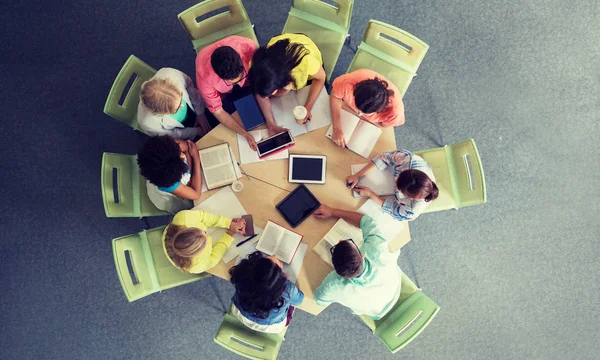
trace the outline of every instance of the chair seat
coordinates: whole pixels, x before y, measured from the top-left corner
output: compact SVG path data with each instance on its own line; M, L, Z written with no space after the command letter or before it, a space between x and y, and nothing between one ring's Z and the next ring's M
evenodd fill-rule
M413 78L413 74L402 70L375 56L359 49L347 71L348 73L359 69L370 69L374 70L388 79L397 86L403 97L404 96Z
M249 21L244 23L232 26L228 28L214 33L209 36L201 38L194 40L192 40L193 46L196 52L200 51L204 47L229 36L235 35L245 37L255 41L258 45L258 41L255 34L252 24Z
M335 67L338 58L347 36L347 34L342 33L320 26L308 21L299 18L290 14L283 29L282 33L301 33L307 35L317 46L321 52L325 70L328 80L331 75Z
M442 147L414 153L423 158L430 166L436 178L436 184L439 190L439 197L431 203L424 212L426 213L451 209L455 209L458 207L455 200L451 186L452 182L447 160L447 147Z

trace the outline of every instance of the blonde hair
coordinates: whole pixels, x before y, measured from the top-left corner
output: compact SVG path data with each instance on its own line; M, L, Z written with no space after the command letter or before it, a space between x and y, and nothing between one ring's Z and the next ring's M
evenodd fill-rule
M194 257L204 250L207 240L206 236L202 234L198 228L193 227L185 228L174 225L169 225L167 231L165 238L165 246L168 255L175 264L186 272L190 266Z
M153 112L159 114L173 114L177 112L178 108L178 104L174 105L182 99L182 92L176 84L169 79L153 79L143 83L141 86L140 98L144 105Z

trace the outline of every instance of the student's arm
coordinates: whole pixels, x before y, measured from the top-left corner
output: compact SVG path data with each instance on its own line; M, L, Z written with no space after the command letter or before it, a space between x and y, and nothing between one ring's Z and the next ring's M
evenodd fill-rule
M289 292L290 300L291 305L296 306L300 305L302 303L304 299L304 295L302 291L294 284L290 282L288 288Z
M268 128L269 136L275 135L276 134L288 130L276 124L272 110L270 99L269 97L264 98L259 95L255 95L255 98L258 104L265 119L267 128Z
M195 210L197 217L195 220L202 223L208 227L229 228L232 221L232 219L222 216L212 214L202 210Z
M327 275L321 284L317 288L314 293L314 298L316 303L321 306L325 306L333 302L336 302L339 298L339 294L333 285L332 281L336 274L334 271Z
M417 218L421 214L414 209L413 204L414 200L406 199L406 202L398 201L390 198L384 199L386 200L379 199L378 203L382 208L383 212L391 215L395 220L402 221L411 221Z
M361 177L367 174L372 171L376 168L373 162L370 162L358 172L356 174L348 176L346 179L347 185L348 188L352 189L356 187Z
M177 196L184 199L196 200L200 199L202 186L202 173L198 150L196 144L189 140L186 142L187 151L185 152L188 166L190 166L191 178L188 186L180 184L172 193Z
M180 72L183 77L185 81L185 87L189 97L191 103L196 113L201 115L204 110L205 105L203 100L200 94L198 89L194 85L192 79L184 73Z
M360 213L352 211L347 211L330 207L324 204L323 204L312 214L317 218L322 219L326 219L332 217L342 218L349 223L357 227L360 227L361 218L365 215Z
M251 149L257 151L257 146L254 137L246 131L244 127L231 115L222 108L212 113L217 119L220 123L239 134L243 136L247 141Z
M341 146L346 146L346 142L344 136L341 126L341 122L340 115L342 110L342 106L343 102L341 98L336 97L336 95L332 93L330 97L330 107L332 118L333 133L332 134L332 140L336 145Z
M314 74L308 74L312 77L312 81L307 99L307 100L304 106L308 111L308 117L310 118L312 109L325 83L326 75L323 67L321 66L318 71Z

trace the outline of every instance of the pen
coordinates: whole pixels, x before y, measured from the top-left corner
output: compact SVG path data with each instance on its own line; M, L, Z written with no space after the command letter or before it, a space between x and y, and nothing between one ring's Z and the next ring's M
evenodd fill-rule
M346 149L350 150L349 149L347 145L344 145Z
M239 247L251 240L258 235L256 234L254 234L236 245L236 247Z

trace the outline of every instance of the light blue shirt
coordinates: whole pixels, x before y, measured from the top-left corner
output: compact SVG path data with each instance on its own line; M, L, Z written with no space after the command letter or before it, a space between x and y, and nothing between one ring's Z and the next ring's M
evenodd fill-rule
M380 319L392 308L399 298L402 272L397 264L399 252L390 253L388 247L388 241L383 238L375 222L371 217L364 215L361 220L360 225L363 235L364 243L360 249L364 257L364 270L357 278L347 279L339 275L334 271L327 275L322 283L316 290L314 296L318 305L325 305L334 302L339 303L349 308L357 315L366 315L376 320Z

